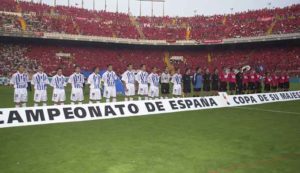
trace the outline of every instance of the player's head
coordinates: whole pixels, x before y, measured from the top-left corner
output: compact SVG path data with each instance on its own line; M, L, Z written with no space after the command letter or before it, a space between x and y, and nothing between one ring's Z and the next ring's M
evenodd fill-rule
M99 67L94 67L93 70L94 73L97 74L99 73Z
M141 64L140 66L141 70L146 71L146 65L145 64Z
M218 74L218 69L216 67L214 70L215 75L216 74Z
M43 67L40 65L38 65L38 70L37 68L38 72L43 72Z
M18 67L18 71L21 73L22 73L26 70L25 69L23 65L19 65Z
M223 66L222 69L223 72L226 72L226 67Z
M199 67L197 67L195 71L197 72L195 73L201 73L201 68Z
M209 68L206 68L205 72L208 74L209 72Z
M107 70L110 71L114 70L113 69L113 68L112 64L108 64L107 66Z
M266 72L266 76L270 76L270 73L268 72Z
M180 68L176 68L176 71L179 75L180 73Z
M75 66L75 71L76 73L80 73L81 70L79 66Z
M62 68L58 67L60 68L56 68L58 69L56 70L58 75L62 75Z
M185 71L185 74L190 74L190 69L188 67Z
M152 69L152 72L155 73L157 72L157 67L154 66Z
M166 65L165 69L165 73L168 73L169 71L168 67Z
M133 65L132 64L128 64L127 67L127 68L130 72L133 68Z

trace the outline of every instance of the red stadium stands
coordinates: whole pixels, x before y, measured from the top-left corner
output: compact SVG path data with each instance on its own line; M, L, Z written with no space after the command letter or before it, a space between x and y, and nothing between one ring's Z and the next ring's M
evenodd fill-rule
M84 9L72 7L58 6L54 7L46 5L21 1L18 3L12 0L1 0L0 11L21 12L27 25L26 29L30 31L58 32L63 33L88 35L138 39L152 39L165 40L169 35L178 40L192 39L197 40L215 40L227 38L244 37L259 36L271 34L294 33L300 31L299 25L300 21L300 5L294 5L286 8L266 9L237 13L233 15L196 16L188 18L189 17L132 17L126 14L100 11L92 11ZM8 15L2 15L0 21L2 28L7 22ZM18 19L12 22L18 24ZM15 26L16 28L21 29L21 27ZM142 33L137 32L140 29Z
M149 67L157 66L159 69L163 69L167 65L171 68L178 67L182 69L189 68L195 69L197 67L214 69L215 68L229 67L238 68L245 65L249 65L254 68L264 71L288 70L292 73L299 73L300 69L300 48L295 46L284 47L280 48L276 47L247 48L239 49L234 48L230 49L195 50L166 51L162 50L139 48L133 49L123 48L74 46L50 45L38 45L34 44L30 45L10 44L0 44L1 63L5 68L1 69L1 74L7 73L15 70L16 65L23 62L30 70L38 64L42 64L45 68L46 72L50 74L58 67L63 67L66 75L70 75L75 65L80 65L83 70L91 70L94 66L98 66L102 69L106 68L107 64L113 64L115 70L120 74L125 70L127 64L132 63L136 69L141 63L145 64ZM171 56L183 56L183 62L169 63ZM58 57L56 53L65 53L70 54L70 57Z

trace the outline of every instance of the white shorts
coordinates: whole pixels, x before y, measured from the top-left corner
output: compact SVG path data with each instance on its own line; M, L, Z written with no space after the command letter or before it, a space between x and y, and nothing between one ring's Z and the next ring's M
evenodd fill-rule
M71 95L71 101L80 101L80 102L84 100L83 91L83 89L81 88L72 88Z
M65 90L63 89L55 89L53 90L52 101L55 102L64 102L65 100Z
M173 95L177 95L178 96L182 95L182 89L181 85L174 85L173 88Z
M90 89L90 100L101 100L101 90L99 89Z
M14 102L17 103L23 102L27 102L28 98L27 89L25 88L19 89L21 88L16 88L14 92Z
M124 87L125 91L125 95L128 96L134 96L135 94L135 85L133 84L126 84L125 89Z
M143 84L139 84L138 93L138 95L148 95L148 85Z
M47 91L45 90L35 90L34 95L34 102L46 102L47 100Z
M151 86L149 90L149 92L148 96L151 97L159 97L159 87Z
M103 95L105 98L109 98L114 97L112 98L116 97L116 87L114 86L104 86L104 91Z

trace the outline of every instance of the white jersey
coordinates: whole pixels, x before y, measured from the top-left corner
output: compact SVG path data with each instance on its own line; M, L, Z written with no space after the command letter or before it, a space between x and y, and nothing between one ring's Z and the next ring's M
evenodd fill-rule
M163 72L161 75L161 83L169 83L171 78L170 74L168 73Z
M158 74L156 73L151 73L148 77L148 82L150 85L150 87L159 87L159 82L160 78Z
M33 75L31 83L34 85L35 90L47 90L47 86L49 83L48 76L44 73L42 73L38 72Z
M172 77L171 82L175 85L181 85L182 81L182 75L180 74L175 73Z
M104 84L105 87L115 87L116 83L116 81L118 78L115 72L113 71L106 71L102 76L102 77Z
M51 82L51 86L55 89L64 89L66 85L66 80L65 76L61 75L55 75L54 77L53 75Z
M140 85L148 85L148 73L144 71L139 71L136 76L136 80L139 84Z
M68 84L69 82L72 86L72 88L83 88L84 80L84 76L80 73L76 74L78 73L74 73L69 77Z
M18 72L13 74L11 79L10 80L10 84L14 85L14 88L17 89L26 89L28 85L29 79L27 74L25 73L20 73Z
M130 71L129 70L125 71L122 75L122 81L123 81L127 84L134 84L135 80L135 75L133 71Z
M90 76L89 74L88 81L87 81L89 85L90 83L90 89L100 89L101 81L101 76L98 74L92 73Z

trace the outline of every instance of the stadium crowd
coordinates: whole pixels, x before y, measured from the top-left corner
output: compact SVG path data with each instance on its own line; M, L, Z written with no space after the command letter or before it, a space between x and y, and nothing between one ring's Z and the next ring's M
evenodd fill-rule
M62 45L14 44L1 44L0 45L0 51L1 63L4 67L0 72L1 75L6 75L15 71L15 67L21 63L30 69L38 64L44 65L45 72L51 76L58 66L65 69L64 71L65 75L71 75L74 65L80 65L83 71L88 71L96 64L103 70L108 63L114 64L114 68L117 74L121 74L126 68L126 64L132 63L136 68L142 61L150 67L155 66L159 69L163 69L167 65L173 72L175 68L185 69L188 68L194 69L199 66L203 68L207 68L211 71L216 68L220 70L224 67L233 68L237 69L243 66L248 65L260 72L265 72L284 71L288 70L290 75L299 75L300 67L300 48L296 46L286 46L276 47L270 46L258 47L213 49L209 50L172 50L172 51L157 49L136 48L132 49L124 48L119 48L100 46L98 47ZM180 56L184 57L181 61L173 62L171 60L173 56ZM66 54L69 56L59 56L60 53Z
M292 33L299 32L300 14L300 4L282 8L266 9L237 13L230 15L201 16L197 15L193 17L150 17L144 16L136 17L121 13L117 13L101 11L94 11L74 7L58 6L55 7L42 4L21 1L17 2L12 0L1 0L0 11L19 13L21 16L15 17L16 14L10 14L2 15L0 19L0 28L9 30L12 27L19 30L24 30L36 32L52 32L87 35L113 37L139 39L155 39L164 40L170 37L176 40L218 40L228 38L259 36L273 34ZM8 27L9 24L13 24Z

